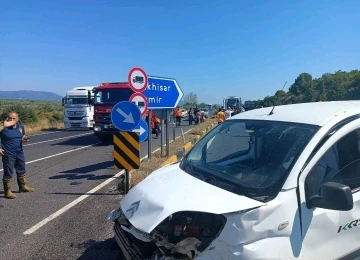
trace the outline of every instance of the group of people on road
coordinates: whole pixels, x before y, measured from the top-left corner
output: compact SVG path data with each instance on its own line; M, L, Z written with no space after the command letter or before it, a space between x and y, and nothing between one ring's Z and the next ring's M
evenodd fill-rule
M194 122L196 125L205 121L205 113L204 113L197 107L193 108L191 107L188 112L189 124L190 126Z
M19 187L19 192L33 192L34 188L28 186L26 182L26 176L25 158L23 148L23 142L27 142L29 140L26 134L25 130L24 125L19 122L19 116L17 112L11 110L8 114L6 119L3 124L3 128L0 133L1 146L0 147L0 156L2 157L3 169L3 177L4 197L8 199L15 199L16 195L12 192L11 185L11 181L14 173L14 169L17 176L17 183Z
M216 115L217 121L219 125L227 119L239 113L241 113L241 110L239 109L234 109L230 107L229 106L226 110L222 107L223 108L219 108L219 110Z
M201 110L197 107L193 108L190 108L187 114L188 115L188 119L189 125L192 125L193 123L198 124L205 121L205 114L201 112ZM183 109L179 106L178 106L173 110L172 115L174 119L174 124L175 122L176 126L180 126L182 121L183 115Z
M204 113L197 107L193 108L190 108L187 114L189 122L189 125L192 125L193 123L198 124L204 122L206 117ZM176 107L176 108L172 110L171 119L171 124L176 124L176 126L181 126L181 123L184 116L183 113L183 109L179 106ZM157 118L153 120L159 123L157 124L160 125L160 119ZM160 127L156 125L154 125L153 129L157 127L158 128ZM166 124L166 119L165 122Z

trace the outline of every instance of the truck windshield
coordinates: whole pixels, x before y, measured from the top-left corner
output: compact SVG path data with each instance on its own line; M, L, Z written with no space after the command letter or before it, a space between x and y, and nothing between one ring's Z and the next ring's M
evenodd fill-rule
M66 105L87 105L88 101L87 96L83 97L73 97L69 96L65 98L64 101Z
M240 105L238 100L236 99L229 99L227 102L227 107L239 107L239 105Z
M130 97L134 92L129 88L119 88L117 89L109 89L97 90L95 94L94 103L95 104L106 104L113 105L121 101L128 101Z
M318 126L286 122L282 122L253 120L235 120L228 120L219 125L211 131L195 145L191 151L184 157L181 163L180 168L191 175L211 184L239 195L243 195L255 199L262 201L267 201L273 199L281 189L296 160L319 127Z

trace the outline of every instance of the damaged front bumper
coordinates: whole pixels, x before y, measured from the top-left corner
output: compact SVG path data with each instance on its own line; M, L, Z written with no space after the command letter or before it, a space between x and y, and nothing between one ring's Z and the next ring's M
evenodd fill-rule
M126 234L126 231L122 230L121 226L117 223L115 222L114 226L115 238L115 239L121 250L125 258L129 260L133 259L134 260L142 260L147 258L142 254L141 248L137 247L136 244L138 244L133 242L135 241L130 241L129 238L129 234Z
M174 214L164 221L149 234L141 231L132 226L120 209L110 212L108 219L114 221L114 227L115 239L121 250L125 258L129 260L142 260L146 259L169 260L181 259L186 260L196 259L196 256L207 248L211 243L220 233L226 222L226 218L221 215L215 215L206 213L194 212L187 213L181 212ZM213 227L206 227L206 221L208 226L213 225L209 223L214 223ZM197 217L202 224L195 222ZM197 228L197 223L203 227Z

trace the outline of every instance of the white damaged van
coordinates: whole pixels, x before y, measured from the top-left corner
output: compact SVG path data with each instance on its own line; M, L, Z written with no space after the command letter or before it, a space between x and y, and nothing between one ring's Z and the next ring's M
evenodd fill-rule
M126 259L194 259L198 260L243 259L327 259L353 259L360 256L360 171L360 101L341 101L298 104L259 109L242 113L230 118L206 134L186 155L181 161L158 169L137 185L120 201L120 208L109 213L109 219L114 221L115 237Z

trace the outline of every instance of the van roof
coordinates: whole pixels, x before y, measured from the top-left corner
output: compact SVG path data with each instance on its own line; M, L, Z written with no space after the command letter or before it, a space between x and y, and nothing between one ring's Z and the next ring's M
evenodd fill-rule
M244 112L236 115L227 120L238 119L267 120L275 121L290 122L301 123L322 126L327 122L333 119L341 114L348 113L352 110L352 115L355 111L360 114L360 101L330 101L326 102L314 102L294 104L277 106L275 107L272 115L269 114L273 107L268 107L256 109Z

